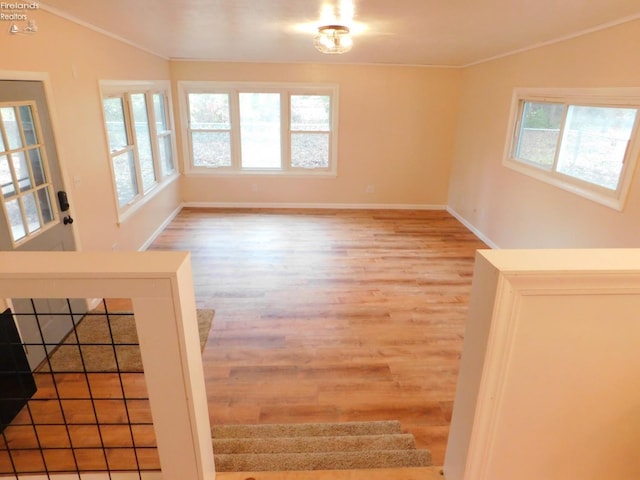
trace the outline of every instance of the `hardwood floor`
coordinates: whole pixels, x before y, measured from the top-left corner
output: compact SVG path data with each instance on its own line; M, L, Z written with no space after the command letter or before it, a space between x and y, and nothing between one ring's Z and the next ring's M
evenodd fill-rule
M211 424L397 420L416 437L418 447L431 449L435 465L443 465L476 250L487 247L447 212L438 211L225 210L184 209L149 249L191 251L197 307L217 310L203 356ZM39 472L45 467L51 471L73 471L76 465L86 469L123 468L159 468L151 425L143 374L127 374L121 379L111 374L57 374L53 387L50 374L35 375L39 388L29 414L26 408L0 438L0 472ZM109 301L110 310L128 310L130 301ZM70 443L79 448L74 458L67 449ZM17 451L10 459L5 442ZM32 428L29 415L43 424ZM127 417L138 423L129 431ZM65 420L78 423L65 430ZM94 426L96 417L105 425Z
M416 437L419 446L431 449L436 466L443 462L455 388L476 249L487 247L446 211L361 211L223 210L184 209L153 244L152 250L191 250L198 308L215 308L216 316L203 356L211 421L218 424L236 423L312 422L396 419Z

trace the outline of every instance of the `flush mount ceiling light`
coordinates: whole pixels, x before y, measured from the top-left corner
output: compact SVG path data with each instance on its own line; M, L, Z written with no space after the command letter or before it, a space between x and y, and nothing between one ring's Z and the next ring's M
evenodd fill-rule
M326 25L318 27L318 32L314 39L314 45L316 49L323 53L330 54L340 54L345 53L351 50L353 43L350 33L350 29L345 25Z

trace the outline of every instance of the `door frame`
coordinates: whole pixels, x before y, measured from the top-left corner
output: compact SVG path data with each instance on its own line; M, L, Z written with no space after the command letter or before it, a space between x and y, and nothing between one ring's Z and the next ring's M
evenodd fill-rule
M49 122L54 143L53 148L55 152L63 189L67 194L70 203L73 205L73 193L68 190L68 186L72 185L67 173L66 163L62 155L60 155L59 140L60 137L57 132L58 117L54 99L53 90L49 73L45 72L23 71L4 70L0 69L0 80L19 81L34 81L41 82L43 89L49 115ZM75 251L81 251L79 234L75 224L70 225L75 246ZM11 298L0 298L0 308L3 310L7 308L14 310ZM86 299L87 309L98 303L98 299ZM19 332L22 338L22 333L19 326L16 322ZM55 196L51 201L56 202Z
M57 161L60 172L63 188L67 193L70 205L74 205L73 192L69 191L69 186L73 184L70 180L68 176L64 158L60 153L59 144L59 137L56 126L58 122L57 110L55 106L53 91L50 78L49 73L45 72L0 70L0 80L29 81L37 81L42 82L46 101L49 112L50 122L54 143L53 147L56 153ZM79 236L75 223L71 226L76 251L82 250Z

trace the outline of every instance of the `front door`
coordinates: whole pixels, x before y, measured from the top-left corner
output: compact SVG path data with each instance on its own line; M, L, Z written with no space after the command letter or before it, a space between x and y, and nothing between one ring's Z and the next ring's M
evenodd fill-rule
M11 251L75 251L75 245L70 214L60 202L58 193L64 191L43 83L39 81L0 80L0 185L2 193L0 199L0 250ZM27 354L31 368L35 368L46 356L45 347L28 344L50 344L48 351L66 335L73 326L68 317L55 315L70 311L66 300L50 299L12 299L13 312L30 313L35 315L16 316L23 341L27 346ZM80 313L86 311L86 302L73 300L72 311Z

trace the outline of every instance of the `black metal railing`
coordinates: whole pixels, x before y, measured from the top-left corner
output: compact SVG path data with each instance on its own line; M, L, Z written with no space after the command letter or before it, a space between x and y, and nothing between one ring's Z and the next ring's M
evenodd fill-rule
M38 302L33 300L19 302L29 307L5 316L0 335L0 405L3 412L0 418L0 478L16 478L20 475L50 475L89 472L116 472L138 472L138 478L142 478L141 472L160 469L153 427L136 332L134 315L129 312L109 311L109 301L103 301L100 307L89 312L79 312L74 301L66 299L66 312L39 311ZM51 338L50 331L63 332L60 338ZM37 362L38 352L44 358Z

